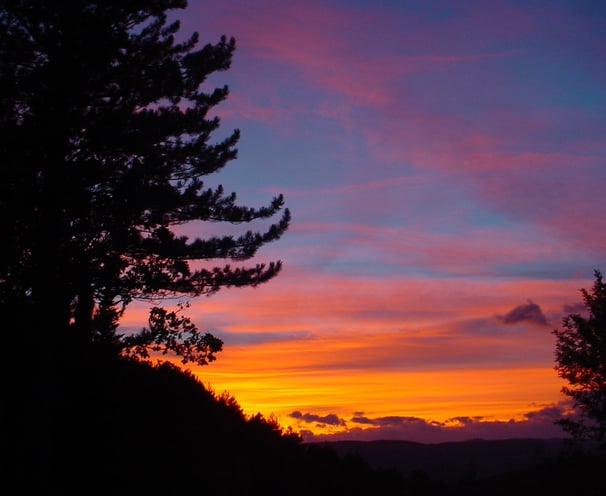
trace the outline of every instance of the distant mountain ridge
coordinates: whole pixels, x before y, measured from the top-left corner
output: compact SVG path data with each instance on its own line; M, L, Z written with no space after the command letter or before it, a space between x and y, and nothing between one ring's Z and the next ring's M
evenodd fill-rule
M424 444L415 442L391 440L377 441L338 441L325 443L334 448L339 455L360 454L373 468L396 469L406 476L416 471L423 472L436 481L453 482L469 479L489 477L507 472L535 467L542 463L554 461L567 452L571 441L564 439L510 439L506 440L472 440L460 442L450 442L435 444Z

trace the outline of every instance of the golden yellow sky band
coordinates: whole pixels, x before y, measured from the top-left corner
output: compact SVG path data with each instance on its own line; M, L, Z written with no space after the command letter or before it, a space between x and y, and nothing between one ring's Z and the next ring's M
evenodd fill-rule
M321 415L334 414L347 419L357 411L374 418L392 415L418 417L441 422L457 416L479 416L494 420L523 419L525 413L556 403L562 399L560 393L561 384L552 367L496 368L411 371L364 369L337 369L310 367L307 359L296 349L276 351L275 345L254 350L249 347L226 350L220 362L195 370L200 380L218 392L226 390L235 396L245 411L250 414L258 412L277 415L282 425L293 425L294 421L288 415L294 411L310 412ZM307 427L314 430L313 424Z

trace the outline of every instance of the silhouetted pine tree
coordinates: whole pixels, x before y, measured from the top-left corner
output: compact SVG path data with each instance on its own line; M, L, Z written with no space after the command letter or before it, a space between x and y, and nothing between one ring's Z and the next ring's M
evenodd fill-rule
M228 262L250 260L261 246L279 238L287 229L290 217L287 208L279 220L260 232L246 231L240 235L190 239L175 234L175 227L193 221L221 222L239 224L273 217L284 207L281 194L261 209L238 205L235 194L204 186L204 176L218 171L236 156L237 130L218 143L210 140L220 121L208 112L228 96L228 88L202 89L208 75L229 68L235 44L224 37L217 43L197 48L198 34L183 42L175 42L179 22L167 23L167 11L186 8L185 0L71 0L53 3L43 0L1 0L0 5L0 156L2 161L0 191L0 302L4 308L22 308L31 319L23 323L40 353L58 352L69 343L103 342L114 347L122 345L115 335L117 319L132 299L173 295L208 295L229 286L257 286L279 273L281 262L232 267ZM132 345L159 344L203 364L221 347L219 341L198 334L189 322L157 309L148 332ZM178 348L177 334L189 330L189 348ZM190 261L206 262L191 268Z
M567 381L570 387L563 387L562 391L572 398L579 414L577 418L566 418L558 422L567 431L578 437L589 437L603 442L606 441L606 284L600 271L596 269L594 284L591 291L581 290L587 317L577 313L573 313L564 318L562 328L552 331L556 337L556 369L559 376Z
M182 43L174 40L180 23L167 23L167 12L187 7L186 0L64 0L0 0L0 293L5 357L18 357L23 367L3 370L3 398L0 404L2 459L11 461L6 473L30 486L15 491L48 494L59 453L65 446L61 431L84 440L69 425L96 431L100 419L77 405L88 402L86 386L74 386L70 378L94 369L100 350L109 358L123 352L143 359L150 350L177 352L184 359L203 364L213 359L223 343L209 334L201 334L187 317L159 308L152 309L149 328L135 338L124 339L116 334L117 321L132 299L181 295L210 295L225 287L256 286L273 278L281 270L281 262L246 265L261 246L279 238L288 228L290 216L280 195L259 209L238 205L235 194L205 185L205 176L217 172L236 156L237 130L219 141L212 138L220 123L209 112L229 95L227 87L205 90L204 83L209 75L229 68L235 43L223 37L217 43L198 47L197 33ZM243 224L276 217L265 230L244 230L242 234L188 239L175 233L178 226L194 221Z

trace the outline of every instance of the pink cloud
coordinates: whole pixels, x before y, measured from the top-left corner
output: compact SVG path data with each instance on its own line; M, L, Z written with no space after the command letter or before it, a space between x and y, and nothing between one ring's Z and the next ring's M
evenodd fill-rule
M469 12L465 12L459 25L453 30L453 24L440 25L438 28L419 19L411 12L396 12L368 6L361 8L330 5L318 2L307 2L303 4L270 2L265 4L234 4L216 13L219 23L235 33L242 51L256 58L297 68L313 84L320 88L347 97L350 103L375 106L394 103L393 85L400 76L450 64L471 63L491 58L511 56L515 50L488 50L468 52L468 47L461 46L458 52L452 53L452 39L458 39L458 29L472 29ZM394 47L385 52L385 40L377 41L376 28L379 24L386 33L398 33L390 43ZM522 25L518 12L514 16L516 29L520 30ZM473 25L474 30L485 29L486 22L484 18L482 23ZM431 38L431 44L422 42ZM511 36L511 29L505 32Z
M495 315L504 313L530 298L539 303L546 313L560 312L563 305L576 300L581 281L493 281L480 279L440 278L433 279L402 277L337 276L315 272L311 274L303 267L287 267L282 275L270 284L254 289L232 290L192 302L189 313L202 328L217 328L232 332L308 331L318 335L324 333L338 340L345 336L333 333L374 334L383 335L393 333L399 339L409 339L426 329L430 336L448 334L450 328L458 321L491 318ZM125 325L133 325L143 315L132 309L125 320Z
M574 246L545 244L543 235L532 230L521 230L515 226L463 228L457 232L446 232L432 231L432 216L409 219L409 225L399 226L373 226L356 223L301 223L293 225L292 231L299 240L307 239L304 254L311 255L318 261L322 259L345 263L349 260L354 260L367 267L374 265L391 267L401 273L408 269L440 271L445 274L494 275L515 264L532 263L538 259L545 263L574 258L577 252ZM456 216L452 215L452 222L457 222ZM386 276L385 271L376 277ZM293 253L293 261L299 257ZM365 200L365 205L373 203Z
M372 147L373 153L379 160L389 164L408 163L424 170L444 171L457 177L460 183L467 183L475 197L493 211L502 213L514 221L534 225L540 233L558 237L559 241L573 245L577 248L599 251L606 247L606 227L604 218L594 214L602 208L602 196L599 189L603 172L603 158L600 154L596 140L589 141L585 138L578 142L573 136L569 144L560 145L534 146L531 141L536 134L532 122L512 123L508 134L488 134L460 124L463 117L434 116L426 114L413 117L417 127L406 125L369 126L365 131L366 138ZM504 123L502 116L495 115L493 120ZM566 117L553 114L551 118L560 120Z
M275 103L264 105L260 105L254 102L248 94L238 92L230 95L228 102L221 107L217 109L217 114L223 119L231 119L235 117L239 119L252 120L263 123L267 125L278 125L288 119L292 114L292 109L280 108L279 103Z
M525 43L542 41L546 25L536 21L547 13L503 3L486 8L480 4L462 10L448 22L428 24L419 13L328 5L317 2L300 4L271 2L252 5L236 3L216 11L217 23L238 35L242 57L236 56L235 75L241 63L245 92L234 92L224 111L295 133L298 120L315 115L337 120L350 135L348 140L362 139L383 170L406 163L425 170L448 171L466 179L476 190L477 197L489 207L511 216L514 221L530 222L546 233L588 250L606 247L603 221L592 213L600 209L597 181L591 181L591 169L601 164L599 136L593 132L601 127L599 119L591 125L585 110L555 109L528 106L526 98L508 98L502 91L501 74L482 70L480 87L495 86L494 99L481 108L474 99L474 91L455 95L474 111L446 111L441 94L402 84L402 77L422 70L430 82L443 76L428 74L432 69L457 64L477 64L495 58L516 57ZM295 85L302 76L317 89L330 92L302 105L300 100L286 99L276 94L276 87ZM373 113L362 118L352 114L352 103L370 107ZM351 146L333 130L333 138L344 151ZM381 46L377 45L375 25L382 25ZM362 187L360 182L341 187L339 192ZM559 173L582 167L588 173ZM579 129L579 136L569 136L571 129ZM385 40L390 40L390 48L385 51Z
M355 194L371 190L383 190L401 186L414 186L422 184L422 178L411 176L401 176L399 177L393 177L357 183L335 185L330 187L323 187L311 189L285 189L284 194L290 197L303 196L329 195L348 194Z

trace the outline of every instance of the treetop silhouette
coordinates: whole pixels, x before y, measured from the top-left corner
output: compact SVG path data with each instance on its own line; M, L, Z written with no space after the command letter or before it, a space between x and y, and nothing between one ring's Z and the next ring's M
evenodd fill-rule
M262 245L280 238L289 226L290 216L281 194L259 209L238 204L236 194L205 186L204 177L220 170L237 155L238 129L216 143L211 138L221 122L208 113L228 96L228 87L204 89L208 75L229 69L236 41L223 37L216 43L198 47L198 33L183 42L175 42L180 22L167 23L167 11L186 8L185 0L128 0L47 2L43 0L9 0L0 2L0 153L3 162L0 201L2 241L0 245L0 301L3 306L31 311L36 316L30 324L46 345L61 334L69 341L109 343L119 348L129 344L116 335L117 321L132 299L178 295L210 295L225 287L257 286L275 277L281 269L281 261L246 266L239 263L253 258ZM137 346L165 346L191 360L205 363L220 346L211 339L197 356L178 346L174 331L184 324L195 334L196 327L155 307L149 329L138 338ZM277 216L281 217L260 233L249 229L238 235L187 238L176 233L175 227L193 221L244 224ZM189 344L205 342L200 335ZM58 335L49 338L48 328Z
M604 440L606 433L606 284L600 271L596 269L594 285L591 290L581 289L587 316L574 312L563 319L563 328L552 331L556 337L556 369L559 375L571 385L562 389L565 394L572 398L580 414L580 418L566 418L559 422L565 430L578 437L587 437Z

